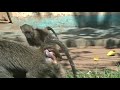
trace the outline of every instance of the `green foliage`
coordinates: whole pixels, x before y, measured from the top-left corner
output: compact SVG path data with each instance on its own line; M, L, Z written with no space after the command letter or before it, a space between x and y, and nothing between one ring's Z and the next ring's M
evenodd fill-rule
M77 71L77 77L80 78L120 78L120 71L114 71L107 69L102 70L102 71L97 69L96 70L88 71L79 71L81 70ZM67 74L67 78L73 78L72 72L70 71L68 71Z

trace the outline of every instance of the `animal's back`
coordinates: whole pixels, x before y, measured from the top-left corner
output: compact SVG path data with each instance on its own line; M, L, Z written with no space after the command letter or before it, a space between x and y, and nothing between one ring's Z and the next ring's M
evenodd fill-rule
M9 65L14 68L16 67L17 68L24 68L29 69L34 67L30 67L36 65L37 65L38 61L38 60L42 60L45 58L41 58L39 54L38 56L38 52L35 52L37 51L33 49L28 46L26 46L16 42L4 40L2 38L0 41L0 64L4 65L5 67L9 67ZM17 66L14 66L15 65Z

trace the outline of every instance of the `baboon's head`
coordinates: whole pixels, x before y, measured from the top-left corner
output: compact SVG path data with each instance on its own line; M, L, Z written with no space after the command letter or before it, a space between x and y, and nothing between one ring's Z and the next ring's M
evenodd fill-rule
M44 78L66 78L66 73L64 68L59 64L55 64L51 63L52 64L47 65L47 68L46 66L44 71L46 72L42 74Z
M34 31L33 27L27 24L23 24L25 25L20 26L20 28L22 31L22 32L26 37L28 39L34 38Z

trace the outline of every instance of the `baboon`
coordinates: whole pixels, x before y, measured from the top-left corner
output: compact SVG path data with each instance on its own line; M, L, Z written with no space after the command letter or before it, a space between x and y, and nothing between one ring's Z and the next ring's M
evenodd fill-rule
M34 46L39 46L37 47L41 46L41 43L42 41L43 43L47 35L48 36L50 37L48 38L53 38L51 39L56 38L51 35L53 34L50 34L49 30L51 30L55 35L57 39L58 39L57 35L54 30L50 27L46 27L45 29L40 29L36 28L38 29L33 29L33 27L31 25L25 24L21 26L20 25L20 30L21 28L22 32L25 36L29 44L29 45ZM41 42L39 42L40 41L41 39Z
M22 32L25 36L27 40L27 42L28 42L30 46L34 46L39 47L42 45L40 44L44 42L46 37L48 37L50 39L58 39L59 40L56 33L55 32L51 27L47 27L44 29L33 29L33 27L31 25L25 24L21 26L20 27L20 28ZM51 49L52 47L55 53L56 53L56 57L58 57L60 61L62 58L62 57L57 49L56 44L50 44L52 45ZM52 34L48 31L51 30L54 34L56 37L52 36Z
M44 46L46 45L42 45L39 49L37 48L36 48L29 46L21 44L19 42L4 40L5 39L0 39L0 78L12 78L16 77L19 78L26 78L24 77L29 78L63 78L65 77L65 73L63 68L62 67L58 62L57 64L51 63L47 63L46 58L44 51Z

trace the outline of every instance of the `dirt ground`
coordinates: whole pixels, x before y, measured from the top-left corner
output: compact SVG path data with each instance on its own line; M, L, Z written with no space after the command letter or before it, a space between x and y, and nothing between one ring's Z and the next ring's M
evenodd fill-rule
M76 48L69 48L70 52L70 53L75 64L77 69L84 70L91 70L96 69L96 68L101 70L105 68L118 71L118 69L119 71L118 66L120 62L120 56L117 55L113 56L107 56L107 53L111 50L115 50L118 54L120 51L119 49L107 49L100 47L89 47L87 48L82 48L84 49ZM70 66L68 62L69 61L64 61L60 62L64 65L66 66L64 67L70 68ZM94 61L94 59L92 58L97 57L95 56L99 57L99 60L98 61Z

